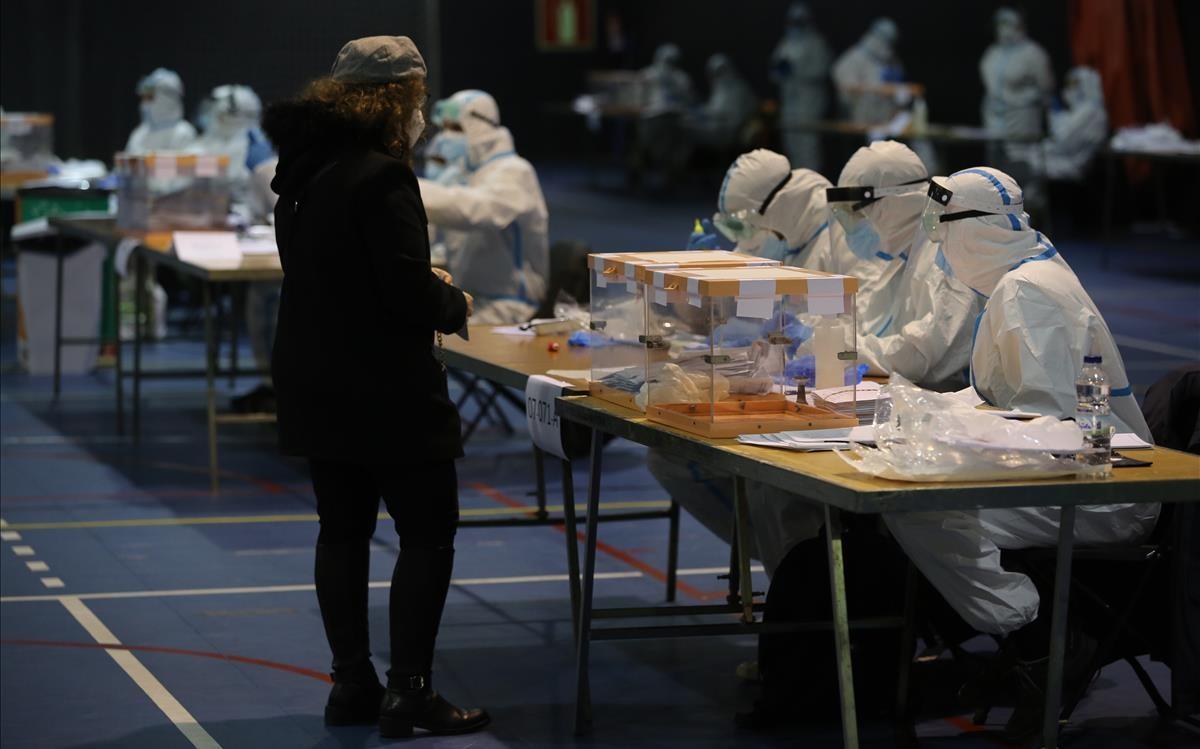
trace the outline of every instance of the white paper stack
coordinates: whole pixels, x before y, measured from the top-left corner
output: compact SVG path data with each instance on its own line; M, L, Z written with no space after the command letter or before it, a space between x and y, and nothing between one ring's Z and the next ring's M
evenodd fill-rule
M849 448L851 442L874 445L874 426L867 425L848 428L783 432L764 434L744 435L738 436L738 442L744 444L785 449L797 451L825 451Z

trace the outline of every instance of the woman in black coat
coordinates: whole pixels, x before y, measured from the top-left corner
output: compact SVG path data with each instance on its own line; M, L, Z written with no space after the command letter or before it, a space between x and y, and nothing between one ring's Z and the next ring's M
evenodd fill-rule
M411 147L424 128L425 65L408 37L373 37L347 43L328 76L311 83L298 98L269 107L262 125L281 153L274 181L276 232L284 274L272 363L282 450L308 459L320 518L315 577L319 605L333 657L333 688L324 714L329 725L379 721L383 736L408 736L415 726L438 733L461 733L481 728L489 719L482 710L460 711L430 688L434 644L451 576L458 511L455 459L462 456L459 420L434 339L461 329L470 313L471 298L431 268L425 212L411 163ZM382 496L402 541L390 592L391 667L385 692L370 660L367 612L369 549Z

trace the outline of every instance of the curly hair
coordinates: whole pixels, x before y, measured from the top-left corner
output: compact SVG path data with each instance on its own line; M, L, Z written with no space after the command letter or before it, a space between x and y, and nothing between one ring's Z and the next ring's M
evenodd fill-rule
M428 94L424 78L416 76L393 82L379 83L349 83L328 77L319 78L308 84L297 99L299 103L316 104L361 133L368 140L370 145L411 164L412 150L404 133L414 111L423 108Z

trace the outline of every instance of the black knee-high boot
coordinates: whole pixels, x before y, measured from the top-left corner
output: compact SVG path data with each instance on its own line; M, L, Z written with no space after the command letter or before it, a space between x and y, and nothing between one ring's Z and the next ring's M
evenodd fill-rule
M491 720L485 711L459 709L438 695L431 687L431 670L435 643L452 573L454 552L451 547L439 548L413 548L402 550L394 571L390 598L391 668L388 673L388 687L380 713L380 731L384 738L409 736L415 727L437 734L467 733L484 727Z
M383 690L370 659L368 619L369 542L344 544L318 544L316 549L315 580L318 600L328 642L333 655L332 674L334 685L325 709L325 720L330 726L374 722L377 718Z

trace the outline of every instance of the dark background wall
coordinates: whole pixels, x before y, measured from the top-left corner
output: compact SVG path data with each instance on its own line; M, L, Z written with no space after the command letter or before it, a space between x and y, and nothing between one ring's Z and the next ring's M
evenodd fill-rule
M314 0L169 3L149 0L1 0L0 102L6 109L48 111L57 115L56 142L60 155L110 159L136 124L135 81L158 65L173 68L184 78L189 116L210 88L230 81L252 85L266 101L288 95L309 79L324 73L344 40L372 34L409 34L427 54L440 79L430 81L442 94L470 86L494 92L521 148L529 153L561 153L573 144L580 123L555 112L553 105L567 102L582 89L587 69L645 65L660 42L674 41L683 48L685 66L702 92L704 61L715 51L728 52L764 98L776 94L766 78L767 59L782 33L788 0L598 0L601 37L595 51L586 53L539 52L534 45L534 0ZM1066 0L1026 2L915 0L900 5L889 0L810 0L815 20L837 53L854 43L875 16L890 15L900 27L899 52L911 79L927 83L931 119L941 122L977 123L981 89L977 61L992 38L991 13L1003 3L1027 7L1030 35L1047 49L1060 76L1070 64ZM628 43L623 51L613 52L606 45L604 17L619 15Z

